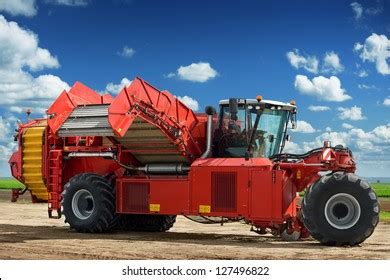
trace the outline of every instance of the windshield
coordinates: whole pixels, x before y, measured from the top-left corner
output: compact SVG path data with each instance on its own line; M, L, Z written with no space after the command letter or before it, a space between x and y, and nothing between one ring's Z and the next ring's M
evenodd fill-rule
M232 120L230 116L229 108L224 106L222 109L221 128L222 126L222 135L220 143L221 156L228 157L245 157L255 122L256 116L256 109L251 106L240 105L238 109L237 120ZM288 117L288 111L284 110L273 110L266 108L262 112L259 123L254 135L254 140L253 157L269 157L279 152L280 146L283 138L285 127Z
M255 136L255 140L254 157L269 157L279 152L280 145L282 140L285 124L287 121L287 111L280 110L276 110L264 109L264 110L260 118L259 124ZM253 108L250 112L251 116L252 124L251 126L253 127L256 117L256 112Z

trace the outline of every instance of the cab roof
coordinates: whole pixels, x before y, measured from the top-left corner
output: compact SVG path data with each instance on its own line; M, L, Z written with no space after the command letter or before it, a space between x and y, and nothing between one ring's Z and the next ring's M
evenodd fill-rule
M296 111L296 106L289 103L282 102L278 101L268 100L262 100L259 102L261 103L268 104L272 106L277 106L275 107L281 106L282 108L280 109L291 111ZM237 98L237 101L239 105L246 104L251 105L255 105L260 103L258 102L257 99L245 99ZM223 99L225 100L220 100L219 105L229 105L229 99Z

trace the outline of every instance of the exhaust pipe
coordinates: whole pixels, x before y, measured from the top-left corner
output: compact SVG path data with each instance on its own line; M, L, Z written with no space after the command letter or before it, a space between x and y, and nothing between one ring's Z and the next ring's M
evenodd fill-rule
M182 163L178 164L174 163L151 164L147 164L144 166L139 167L126 165L118 161L115 156L113 152L72 152L67 155L68 158L79 157L97 157L110 158L115 160L119 165L128 170L145 172L145 174L164 175L185 175L189 173L190 167Z
M184 164L178 164L172 163L174 164L170 164L166 163L168 164L145 164L147 165L141 167L137 167L136 170L141 171L147 174L164 175L185 175L189 173L190 167L189 167Z
M199 157L202 159L204 159L208 157L211 152L212 140L212 136L213 120L213 116L215 113L215 109L211 106L207 106L205 110L205 113L208 115L207 122L206 149L204 153Z

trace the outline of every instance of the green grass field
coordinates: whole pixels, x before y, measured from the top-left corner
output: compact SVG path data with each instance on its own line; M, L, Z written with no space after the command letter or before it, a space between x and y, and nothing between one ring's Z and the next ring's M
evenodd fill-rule
M390 222L390 212L386 211L381 211L380 214L380 221Z
M371 185L374 189L378 197L390 197L390 184L388 183L372 183ZM17 181L13 179L9 178L1 178L0 181L0 189L8 189L19 188L23 188L23 185ZM303 195L303 192L300 194Z
M388 183L372 183L371 185L376 193L378 197L390 197L390 184Z
M0 189L9 189L22 188L25 186L19 182L13 179L6 179L2 178L1 180L0 178Z
M369 184L371 185L378 197L386 197L390 198L390 183L373 183ZM304 195L304 191L300 193L300 196L302 196Z

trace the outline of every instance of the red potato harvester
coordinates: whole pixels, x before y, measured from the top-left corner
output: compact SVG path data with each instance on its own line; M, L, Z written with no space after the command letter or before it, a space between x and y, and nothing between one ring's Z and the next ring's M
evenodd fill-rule
M168 91L160 91L138 77L115 97L99 94L78 82L68 91L62 92L48 110L46 119L37 119L19 125L15 139L18 143L18 149L9 159L12 175L30 191L34 202L47 202L50 219L65 216L65 221L75 231L92 233L108 231L115 228L140 231L168 231L173 225L178 214L203 223L223 223L239 221L252 225L252 229L261 235L270 232L288 241L311 236L326 245L355 245L361 243L372 234L378 222L379 207L376 195L367 182L355 175L355 163L350 150L340 145L332 147L329 141L321 147L302 154L281 153L288 138L287 129L290 122L296 127L296 102L287 103L265 100L260 95L255 99L238 99L221 100L218 115L213 107L206 107L206 113L195 113ZM306 191L303 200L299 206L297 192ZM15 192L14 199L20 194Z

